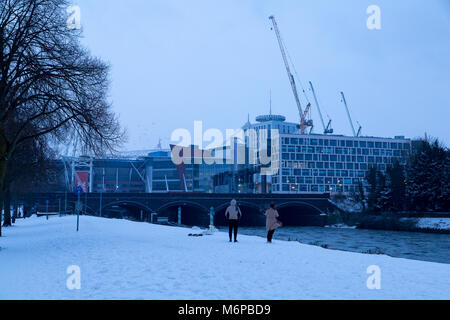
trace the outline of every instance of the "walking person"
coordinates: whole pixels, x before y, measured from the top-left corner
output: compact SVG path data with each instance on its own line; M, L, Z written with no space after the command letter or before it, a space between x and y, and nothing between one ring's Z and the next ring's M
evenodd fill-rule
M276 229L282 226L282 223L277 219L279 216L278 212L275 208L275 204L271 202L270 207L270 208L266 210L265 214L266 218L266 229L268 233L267 236L267 242L271 244L273 236Z
M242 213L240 209L237 204L237 201L233 199L231 202L230 206L226 209L225 215L229 222L229 241L232 242L232 238L233 232L234 230L234 242L238 242L237 239L238 227L239 221L242 217Z

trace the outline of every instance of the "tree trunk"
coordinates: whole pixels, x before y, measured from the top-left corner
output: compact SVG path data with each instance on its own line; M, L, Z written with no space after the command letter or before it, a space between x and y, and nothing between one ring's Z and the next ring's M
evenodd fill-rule
M7 166L7 156L4 149L5 149L3 144L1 144L0 147L1 151L0 158L0 188L2 195L4 214L4 221L3 226L11 226L10 208L10 204L9 189L7 186L5 191L5 181ZM1 219L0 220L0 226L1 224ZM0 216L1 218L1 213L0 212ZM0 231L0 235L1 237L1 233Z
M2 237L2 219L3 213L2 215L3 207L3 193L0 189L0 237Z
M13 223L15 223L15 221L18 217L19 208L18 207L18 198L17 194L14 194L13 212Z
M4 221L3 226L6 227L11 226L11 200L9 187L7 187L4 193Z
M6 172L6 159L5 161L0 154L0 238L2 235L2 222L4 202L4 194L3 189Z
M0 154L0 191L3 191L4 184L6 173L6 167L7 163L6 160L2 160Z

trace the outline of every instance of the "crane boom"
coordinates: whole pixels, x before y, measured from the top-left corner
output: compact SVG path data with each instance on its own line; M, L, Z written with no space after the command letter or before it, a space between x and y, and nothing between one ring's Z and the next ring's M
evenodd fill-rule
M313 94L314 99L318 110L323 127L324 131L324 134L330 134L334 132L333 129L330 128L331 124L331 120L329 121L327 126L325 126L325 124L318 100L312 83L311 81L309 82L311 90Z
M309 82L311 90L313 94L314 99L318 110L319 114L324 130L325 130L326 127L325 126L324 120L321 112L317 97L315 93L315 91L312 83L311 81Z
M282 56L286 69L295 100L299 113L301 121L300 122L300 129L302 134L304 134L307 127L312 127L312 121L307 121L306 116L310 108L310 103L307 107L304 114L303 110L298 93L296 83L293 75L291 71L287 57L286 50L275 18L273 15L268 18L272 21L273 27L275 31Z
M357 137L360 137L361 136L362 128L362 127L358 122L359 128L357 133Z
M349 121L350 122L353 133L353 134L356 138L358 136L355 130L354 125L352 121L348 106L346 101L345 96L343 92L341 92L341 94L343 101L344 104L346 109Z

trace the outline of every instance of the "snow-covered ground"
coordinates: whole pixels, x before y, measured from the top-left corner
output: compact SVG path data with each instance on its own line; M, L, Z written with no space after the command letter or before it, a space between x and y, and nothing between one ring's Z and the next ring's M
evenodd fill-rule
M112 220L81 216L80 232L76 233L76 217L34 218L18 221L15 227L4 230L7 237L0 238L0 299L266 299L450 299L450 265L400 259L379 255L369 255L329 250L293 242L276 241L269 245L260 237L240 236L239 243L228 243L226 233L217 233L211 236L197 237L187 237L192 230L118 220ZM71 291L66 286L68 266L79 265L81 273L81 289ZM381 290L371 290L367 289L367 268L372 265L379 266L381 273Z
M417 224L417 228L424 229L445 230L450 230L450 218L420 218Z
M354 226L350 226L342 223L340 224L328 225L324 227L326 228L330 228L347 229L355 229L358 227Z

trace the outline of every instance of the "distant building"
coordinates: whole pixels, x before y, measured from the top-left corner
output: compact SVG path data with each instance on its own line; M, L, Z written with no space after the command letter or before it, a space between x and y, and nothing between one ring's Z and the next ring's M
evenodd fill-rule
M340 135L325 135L317 134L301 135L298 124L286 122L285 117L277 115L258 116L256 124L246 123L243 128L246 132L252 129L258 132L263 129L268 130L275 129L279 130L279 141L280 151L278 155L280 171L271 177L263 177L255 173L254 179L257 183L264 184L257 191L264 189L274 193L307 193L342 192L346 193L356 191L360 182L364 182L369 168L374 166L383 171L395 161L404 162L411 148L411 140L402 137L389 138L367 137L352 137Z
M146 192L190 192L213 193L249 193L253 192L253 186L252 175L249 174L249 168L245 165L238 165L230 164L226 157L229 156L229 147L223 147L221 151L223 155L217 163L209 164L205 163L205 159L198 155L203 155L203 151L194 146L191 146L191 157L185 157L186 163L176 166L172 159L171 151L167 150L162 150L149 153L144 159L146 168ZM210 159L216 159L216 150L211 150L207 153Z
M238 165L230 164L226 158L230 153L229 147L223 147L223 159L217 163L207 165L199 155L203 155L203 151L194 146L190 146L192 155L184 157L186 162L181 165L176 165L172 159L171 150L158 150L123 154L119 156L101 159L86 156L82 157L64 157L59 161L54 162L54 177L49 185L45 186L45 192L73 192L75 186L81 185L84 192L103 193L146 193L187 192L212 193L253 193L253 172L245 165ZM214 150L207 153L212 158L216 157Z
M153 193L176 192L223 193L318 193L353 192L358 190L358 186L361 182L366 185L365 181L369 168L374 166L383 171L396 160L403 164L411 148L411 141L403 137L387 138L313 134L301 135L298 124L286 122L285 116L271 114L257 117L255 123L248 122L242 127L245 141L234 140L233 144L205 152L192 145L186 149L190 154L185 157L186 163L179 165L174 164L170 150L159 150L135 152L102 159L87 157L63 158L55 163L55 177L51 184L42 189L57 192L72 192L75 185L81 185L86 192ZM279 131L279 150L273 156L279 170L272 175L264 175L260 172L264 167L260 160L259 140L253 140L249 138L251 131L258 137L263 129ZM237 149L245 150L245 158L243 163L237 163ZM222 160L212 164L205 163L204 155L209 160ZM256 163L250 162L250 156L256 152ZM271 144L269 140L266 148L270 151Z

